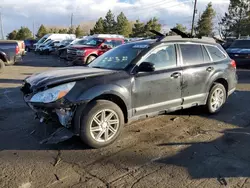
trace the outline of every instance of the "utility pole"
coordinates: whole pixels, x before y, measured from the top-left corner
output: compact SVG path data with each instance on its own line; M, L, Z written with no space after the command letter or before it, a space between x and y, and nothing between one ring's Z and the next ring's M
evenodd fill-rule
M33 19L33 38L35 38L34 27L35 29L35 23Z
M193 36L194 30L194 29L195 15L197 11L196 7L197 5L197 0L195 0L194 4L194 8L193 13L192 23L191 36Z
M71 15L71 28L73 28L73 12Z
M0 29L1 35L1 39L4 40L4 33L3 28L2 17L1 10L0 13Z

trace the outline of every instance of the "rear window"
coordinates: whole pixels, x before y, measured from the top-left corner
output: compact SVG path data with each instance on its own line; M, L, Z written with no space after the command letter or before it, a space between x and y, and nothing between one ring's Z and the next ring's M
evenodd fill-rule
M207 49L213 61L220 61L226 58L226 55L221 52L222 51L217 48L218 47L212 46L206 46Z
M235 40L230 46L230 48L250 48L250 40Z
M203 56L202 47L201 45L191 44L180 44L181 54L182 52L183 64L186 65L191 65L200 64L204 62Z

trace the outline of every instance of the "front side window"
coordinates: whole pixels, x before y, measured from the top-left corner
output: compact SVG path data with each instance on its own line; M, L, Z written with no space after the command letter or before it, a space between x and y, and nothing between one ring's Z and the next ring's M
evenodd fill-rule
M183 60L183 64L186 65L191 65L202 64L204 62L202 49L201 45L191 44L181 44L179 45L180 47Z
M176 67L176 63L177 65L175 46L171 44L171 45L164 46L158 47L152 51L148 57L143 61L145 62L149 62L154 64L156 70L167 68Z
M213 46L206 46L207 49L210 54L213 61L220 61L226 58L225 54L222 53L221 50L220 51L217 47Z

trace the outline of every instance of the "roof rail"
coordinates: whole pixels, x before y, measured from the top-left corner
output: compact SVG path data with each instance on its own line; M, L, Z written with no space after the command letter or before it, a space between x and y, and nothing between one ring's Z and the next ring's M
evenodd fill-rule
M174 32L179 35L174 36L171 36L165 35L161 33L154 30L150 30L152 33L157 34L155 35L159 38L155 41L157 42L164 41L170 41L179 40L188 41L186 40L196 42L200 41L212 43L216 43L216 40L215 39L211 37L207 37L195 38L189 34L187 34L175 28L174 28L170 30Z

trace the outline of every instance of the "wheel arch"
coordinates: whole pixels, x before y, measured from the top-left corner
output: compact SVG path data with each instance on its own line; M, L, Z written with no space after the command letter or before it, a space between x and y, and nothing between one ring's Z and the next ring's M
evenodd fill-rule
M74 132L77 136L78 135L80 131L80 117L82 114L82 112L90 102L97 100L107 100L113 102L117 105L119 106L123 113L124 117L124 123L127 123L129 118L129 111L130 105L129 107L130 102L128 100L130 99L128 91L116 85L103 85L98 87L94 87L85 92L77 99L77 103L82 105L77 106L76 112L75 112L73 120L73 126ZM123 92L118 92L121 91Z
M2 62L7 62L7 59L4 53L0 51L0 60L4 61Z

